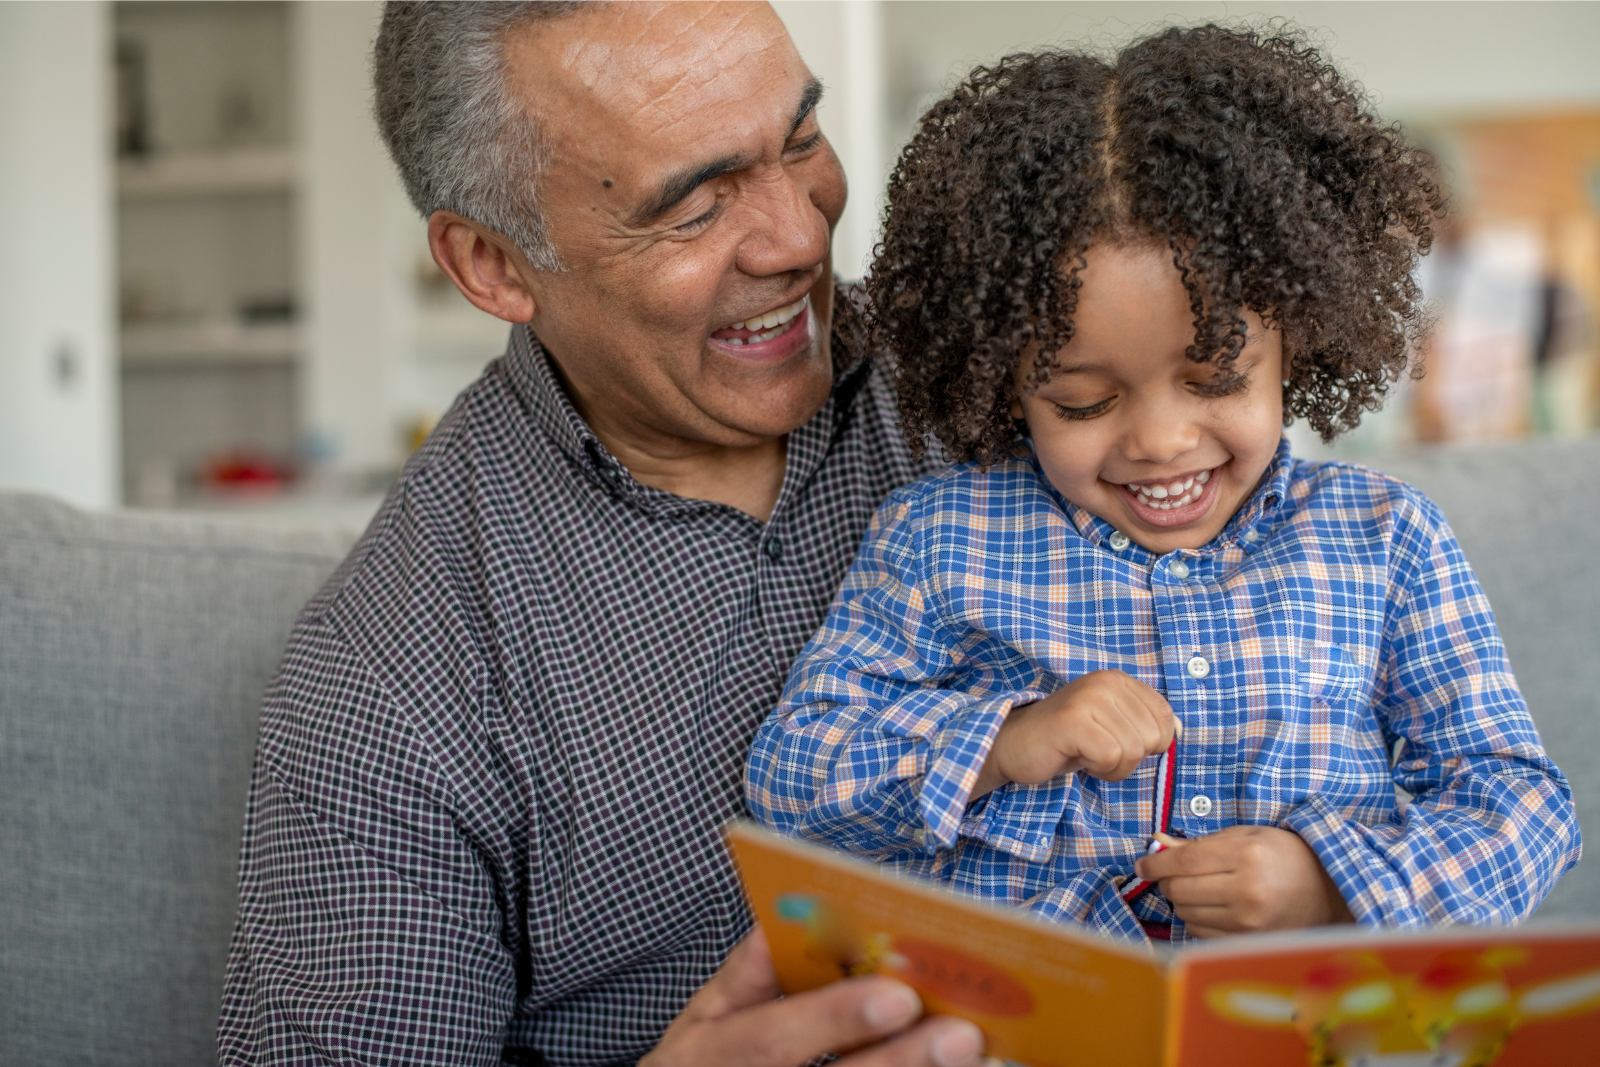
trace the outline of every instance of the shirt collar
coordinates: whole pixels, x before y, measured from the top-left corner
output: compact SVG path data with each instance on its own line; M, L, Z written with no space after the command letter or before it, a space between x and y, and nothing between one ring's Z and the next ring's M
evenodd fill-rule
M1194 553L1209 553L1240 542L1246 532L1259 524L1263 518L1276 511L1287 497L1290 478L1294 464L1287 434L1281 436L1273 458L1255 489L1214 539ZM1117 532L1112 525L1061 495L1049 482L1032 451L1030 442L1030 455L1035 471L1061 505L1069 521L1081 536L1097 546Z
M547 436L572 461L619 496L655 512L676 513L720 507L710 502L680 497L637 483L621 462L611 455L571 402L554 361L527 324L513 325L504 367L535 428ZM822 463L835 434L871 371L871 361L864 357L854 290L835 285L835 323L832 342L835 382L828 400L809 421L789 434L784 482L772 517L776 518L785 505Z

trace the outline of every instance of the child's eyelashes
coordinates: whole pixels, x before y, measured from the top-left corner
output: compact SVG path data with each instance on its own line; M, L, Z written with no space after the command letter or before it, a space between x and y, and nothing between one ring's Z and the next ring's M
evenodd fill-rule
M1238 395L1247 392L1250 386L1250 378L1248 374L1233 372L1217 374L1205 382L1197 383L1193 386L1199 395L1209 398L1218 398Z
M1074 421L1092 418L1104 412L1113 401L1109 398L1087 407L1071 407L1052 401L1052 408L1057 417L1065 420Z

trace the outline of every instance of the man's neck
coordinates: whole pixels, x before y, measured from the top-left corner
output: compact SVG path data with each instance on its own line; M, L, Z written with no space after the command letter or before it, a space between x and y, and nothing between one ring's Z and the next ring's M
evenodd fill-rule
M637 482L675 495L728 505L765 522L775 508L786 471L787 437L772 439L751 447L730 447L705 444L663 450L657 442L637 442L592 427L609 452L623 464Z
M775 508L786 472L787 436L762 440L749 446L721 445L711 442L688 439L663 432L640 419L618 418L616 412L587 400L562 373L567 393L582 417L607 450L639 483L682 497L709 501L733 507L765 523Z

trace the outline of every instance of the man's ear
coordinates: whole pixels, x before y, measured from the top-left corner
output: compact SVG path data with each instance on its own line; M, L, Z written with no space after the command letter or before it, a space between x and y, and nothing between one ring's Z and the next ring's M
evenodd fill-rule
M438 209L428 219L428 240L434 260L467 299L479 309L508 322L527 323L535 316L538 304L534 272L514 246L502 236L452 211Z

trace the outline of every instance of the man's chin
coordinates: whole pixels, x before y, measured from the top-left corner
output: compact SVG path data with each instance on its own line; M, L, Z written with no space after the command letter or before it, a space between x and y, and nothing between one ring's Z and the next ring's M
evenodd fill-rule
M732 446L750 446L787 435L809 422L825 404L832 389L832 373L819 373L813 365L806 363L795 366L796 373L784 375L777 381L769 380L764 383L741 383L737 386L717 390L717 394L697 404L701 411L726 432L728 438L720 443Z

